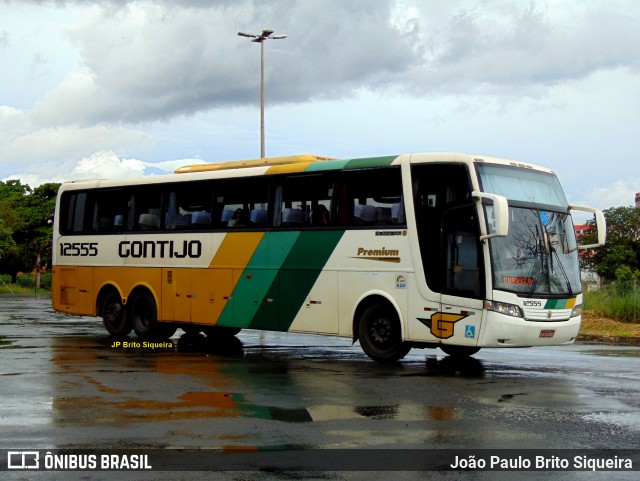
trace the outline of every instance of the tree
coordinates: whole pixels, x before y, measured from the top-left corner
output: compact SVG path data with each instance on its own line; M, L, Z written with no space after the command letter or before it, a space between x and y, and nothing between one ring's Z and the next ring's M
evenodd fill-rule
M10 272L15 283L17 271L36 271L36 285L39 286L39 275L43 267L51 263L51 246L52 228L51 221L54 209L57 192L60 184L44 184L34 189L26 185L21 184L19 180L10 180L6 182L0 182L0 218L2 222L0 226L0 272ZM3 248L3 240L9 231L12 240Z
M57 192L60 184L52 184L48 183L35 188L31 194L25 197L24 204L24 211L28 217L25 221L25 226L24 231L26 235L26 241L22 246L27 248L31 254L32 264L36 274L36 278L35 283L36 287L40 287L40 274L44 266L51 265L51 256L52 222Z
M0 262L2 258L10 254L15 247L15 243L12 236L13 234L13 230L5 225L4 219L0 218Z
M640 268L640 209L633 207L617 207L608 209L603 212L607 222L607 239L606 244L587 255L581 257L582 266L599 274L603 279L612 281L618 278L618 273L633 273ZM591 227L590 232L581 239L583 243L590 243L595 242L596 233L595 220L588 222Z

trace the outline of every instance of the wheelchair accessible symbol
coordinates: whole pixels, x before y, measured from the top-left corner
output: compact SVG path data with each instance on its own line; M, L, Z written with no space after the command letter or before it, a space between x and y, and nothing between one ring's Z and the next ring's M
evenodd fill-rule
M468 338L474 339L475 337L475 326L470 325L466 325L465 328L465 337Z

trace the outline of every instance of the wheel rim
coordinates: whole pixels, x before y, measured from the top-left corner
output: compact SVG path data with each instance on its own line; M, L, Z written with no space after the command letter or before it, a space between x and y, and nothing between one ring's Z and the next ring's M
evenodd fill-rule
M148 294L142 293L135 298L132 302L131 309L131 315L133 322L133 328L138 337L145 338L152 336L162 335L161 330L158 326L156 309L154 299Z
M370 339L375 346L380 349L388 348L393 342L393 327L391 321L385 318L377 318L371 324L369 330Z
M107 305L105 309L103 320L112 326L119 326L122 321L123 307L121 303L117 302L112 302Z
M368 356L377 362L386 363L396 362L404 357L412 347L407 343L403 342L402 338L400 322L394 310L389 306L377 304L373 304L363 311L358 330L360 342L363 349Z
M132 327L127 317L125 308L121 301L120 296L114 293L111 293L107 295L103 305L102 315L104 326L111 335L121 336L125 336L130 332Z
M136 302L135 308L135 312L136 322L138 326L144 330L146 330L150 328L154 322L152 318L151 311L149 304L145 299L141 299Z

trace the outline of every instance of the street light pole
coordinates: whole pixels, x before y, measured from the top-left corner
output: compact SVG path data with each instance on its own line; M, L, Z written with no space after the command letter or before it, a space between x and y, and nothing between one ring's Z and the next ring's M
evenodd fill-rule
M251 38L253 43L259 43L261 48L260 69L261 98L260 101L260 130L261 152L260 154L261 158L265 158L265 130L264 123L265 125L264 114L264 42L269 39L283 39L287 37L287 35L279 34L273 36L273 30L265 29L259 34L255 34L242 32L238 32L239 36Z

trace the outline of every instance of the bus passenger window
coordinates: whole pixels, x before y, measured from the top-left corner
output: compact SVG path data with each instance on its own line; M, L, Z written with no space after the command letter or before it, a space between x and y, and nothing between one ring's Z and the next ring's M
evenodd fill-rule
M343 174L339 189L338 208L341 224L350 224L356 226L397 226L406 225L402 195L402 188L399 166L389 168L371 169L347 172Z
M165 198L164 204L165 208L164 221L166 229L173 230L196 229L208 229L211 225L212 184L204 182L200 182L195 184L175 185Z
M122 231L125 223L125 215L128 209L128 194L122 189L100 189L94 192L95 198L93 228L93 232L109 233Z
M333 180L330 174L311 174L293 175L282 178L281 183L276 189L274 207L274 226L295 228L318 227L330 226L332 222L331 214L333 191Z
M216 193L215 204L215 220L219 219L219 227L235 229L241 228L262 229L268 226L269 222L268 212L269 188L270 179L260 178L249 178L245 179L233 179L217 182L214 187Z

